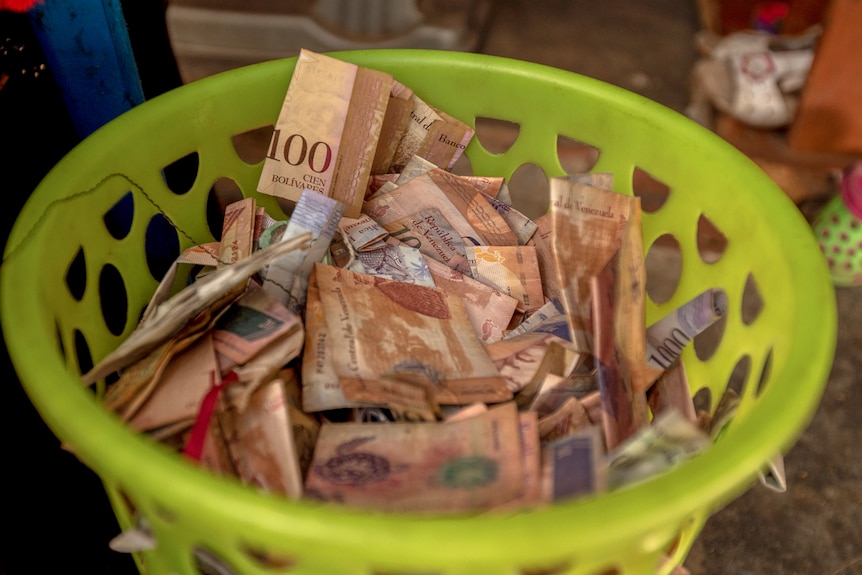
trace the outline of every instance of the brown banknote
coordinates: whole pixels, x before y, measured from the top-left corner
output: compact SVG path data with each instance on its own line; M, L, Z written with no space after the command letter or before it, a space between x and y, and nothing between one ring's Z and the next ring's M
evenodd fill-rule
M461 237L464 242L475 245L517 245L517 239L509 226L487 201L482 193L476 190L468 183L445 176L441 170L435 169L416 177L386 193L382 189L368 199L363 207L363 212L370 216L397 237L401 227L391 223L405 220L410 216L422 211L436 209Z
M594 352L603 413L603 426L607 450L611 450L649 424L649 416L645 393L634 390L629 365L621 348L620 330L627 330L628 318L618 317L619 306L618 301L620 294L617 289L620 267L618 253L608 263L600 273L592 278L592 290L591 299L593 312Z
M345 396L333 360L333 339L327 327L322 303L320 298L316 271L313 267L309 280L306 310L304 319L306 336L301 365L302 399L302 406L305 412L317 412L342 408L359 407L374 405L365 402L348 400Z
M490 513L496 514L507 513L537 506L543 504L542 463L541 458L542 448L539 436L538 423L538 415L533 411L518 412L519 420L522 458L523 462L524 488L520 496L491 509Z
M165 370L173 358L211 332L212 328L229 307L218 303L211 308L204 310L194 318L175 336L129 366L122 369L118 380L107 388L104 399L106 407L119 414L122 419L129 420L148 399L161 380ZM229 298L236 298L234 294ZM218 354L216 358L218 364Z
M258 185L258 192L296 201L306 189L331 197L345 205L345 216L357 218L364 197L393 84L391 75L302 49L293 74L272 137Z
M644 399L642 395L664 370L649 365L647 361L647 347L645 338L646 296L646 278L640 198L632 198L629 218L623 229L619 249L614 261L615 271L614 327L616 340L622 359L626 364L634 392L639 395L638 399Z
M481 343L474 334L463 303L459 298L442 290L369 276L318 263L314 268L328 333L333 337L332 362L341 382L353 379L399 379L429 386L439 404L465 404L477 401L499 402L511 399L511 393Z
M445 411L442 411L441 415L444 421L449 422L459 421L488 411L488 407L485 403L477 402L466 406L447 406Z
M556 266L556 261L552 249L553 240L552 235L552 218L549 212L533 220L538 229L525 244L536 248L536 255L542 281L542 288L546 301L560 300L562 291L560 275Z
M299 356L302 350L305 337L303 327L300 323L297 327L270 342L244 364L235 366L232 370L237 376L239 382L231 388L236 392L232 396L232 404L240 410L244 410L251 395L257 388L271 380L284 366Z
M571 398L577 399L577 395L572 385L574 373L568 377L561 376L555 373L548 373L539 384L537 393L530 404L529 409L536 411L539 415L544 417L558 410ZM575 352L577 361L583 356Z
M538 420L538 426L539 436L542 442L550 442L567 437L592 425L585 407L574 397L569 397L557 410L545 416Z
M677 360L665 371L647 391L647 397L650 408L654 416L671 409L677 409L685 418L694 423L698 420L684 365L681 361Z
M603 412L600 391L594 391L579 399L585 409L592 425L597 426L603 426Z
M447 180L458 186L468 186L476 191L480 192L487 198L496 199L500 192L505 186L505 180L501 177L493 177L470 175L458 175L442 169L435 164L419 156L414 155L397 176L395 183L401 185L418 176L435 170L434 177L438 179Z
M387 279L405 282L428 287L435 287L435 282L428 265L429 258L425 258L420 251L392 237L387 237L383 246L374 250L355 252L351 254L351 261L346 265L337 265L358 273L373 275Z
M392 423L384 425L372 425L353 423L323 424L305 486L306 497L383 511L448 513L487 510L521 496L524 488L524 477L519 416L513 403L509 402L483 413L453 423Z
M304 478L309 469L320 426L320 420L315 415L306 413L302 408L300 375L297 367L289 367L279 372L277 379L284 381L284 388L288 411L292 424L293 436L299 458L300 468Z
M414 155L418 155L445 169L450 170L463 153L472 138L474 131L464 123L434 108L416 95L411 93L409 98L413 105L408 126L395 153L390 166L391 172L400 172Z
M436 168L418 177L421 182L426 177L449 198L467 220L480 235L483 245L513 246L518 244L518 239L509 225L490 202L486 193L487 188L484 180L478 180L467 177L454 175L442 169Z
M218 384L220 377L213 346L211 334L207 333L187 349L173 357L166 367L157 385L148 398L129 420L129 425L135 430L144 431L164 426L179 421L186 421L195 417L199 410L202 399L212 385L213 377Z
M470 275L471 271L467 257L467 244L456 228L446 217L440 209L434 207L423 209L415 212L406 217L392 221L387 224L391 232L391 238L416 249L427 259L438 261L460 273Z
M469 244L486 244L478 232L445 194L425 174L405 184L385 192L383 187L364 203L363 211L388 231L395 238L452 267L463 261L461 272L469 274L470 270L463 259L464 245Z
M413 109L413 102L407 98L390 95L382 124L377 146L372 163L370 172L372 176L385 174L389 171L398 148L408 128L411 113Z
M516 326L508 331L504 337L507 339L525 333L537 331L549 331L545 327L562 320L565 324L565 330L562 334L555 331L556 335L568 340L568 325L564 310L561 303L557 300L549 300L540 308L527 316Z
M484 343L492 343L501 339L514 314L519 301L495 288L463 274L429 257L426 263L437 287L461 298L465 305L468 317L478 338Z
M255 251L260 248L259 241L263 231L277 222L277 221L267 213L264 207L256 207L253 233L253 246L252 251Z
M415 153L448 170L452 169L472 139L475 131L464 123L443 111L436 108L432 110L441 119L432 123L421 143Z
M629 218L634 198L613 192L574 182L566 178L550 178L550 209L552 220L552 248L561 290L561 300L569 317L572 338L579 350L592 353L591 300L591 279L601 271L619 248L625 224Z
M291 499L299 499L302 495L303 478L300 466L300 459L293 433L294 426L287 406L283 380L275 379L259 388L252 394L245 410L241 412L233 408L228 408L219 414L219 423L225 431L229 453L242 481L264 491L283 494Z
M199 464L220 476L239 477L238 472L230 455L224 433L216 414L214 412L204 441ZM187 444L191 433L190 429L182 435L183 440L181 449Z
M484 245L466 247L467 257L473 277L481 282L491 286L518 300L518 310L528 314L541 308L545 304L542 286L542 280L537 260L535 247L527 246Z
M249 257L215 271L184 289L154 308L145 321L141 321L134 332L115 349L106 355L87 373L81 376L83 384L89 385L120 369L127 367L181 331L199 314L204 313L211 315L222 309L237 297L231 292L239 285L246 285L251 276L280 256L307 245L312 235L305 234L257 251Z
M372 175L369 181L365 196L366 201L376 193L383 187L385 186L389 189L394 186L399 174L382 174L378 175Z
M301 330L301 319L267 294L262 288L252 282L241 297L219 318L211 332L216 353L230 360L230 365L221 364L222 368L245 364L255 355L276 339L294 330Z
M433 392L426 386L396 379L381 379L375 380L354 378L341 381L341 386L346 398L351 401L382 405L389 409L394 419L398 421L416 422L421 421L431 422L436 421L440 418L440 410Z
M530 333L491 343L486 346L485 350L496 366L512 392L519 394L519 404L526 409L534 397L545 374L554 368L561 372L567 369L562 360L558 361L556 356L545 358L551 346L564 346L568 343L552 334L542 333ZM532 386L524 392L528 386Z
M231 265L242 259L247 258L253 250L254 235L256 212L256 204L254 198L245 198L245 199L231 203L226 206L223 220L222 235L219 246L219 257L218 266Z
M220 242L211 242L194 246L183 250L164 275L150 299L140 319L140 323L146 323L156 308L171 296L177 286L180 264L188 264L194 266L202 266L203 268L194 279L201 277L218 266L220 246Z
M517 239L517 245L527 245L538 230L538 225L530 218L501 199L491 196L487 194L483 194L485 198L509 226Z
M575 350L572 343L551 334L545 334L548 347L538 367L530 380L520 391L515 398L519 407L528 409L539 410L540 414L555 409L566 395L574 395L574 391L570 385L581 363L585 360L585 355Z
M357 251L366 251L380 248L385 243L385 239L388 235L387 231L365 214L361 214L356 218L349 218L343 217L338 225L339 229L344 235L352 247Z

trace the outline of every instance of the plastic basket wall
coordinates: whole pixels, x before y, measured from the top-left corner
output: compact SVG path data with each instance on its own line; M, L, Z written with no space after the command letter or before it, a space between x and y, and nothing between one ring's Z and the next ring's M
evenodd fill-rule
M667 573L682 560L709 515L748 488L769 458L793 444L816 408L831 365L836 323L834 295L825 264L806 222L782 192L745 157L702 128L654 102L590 79L537 65L478 55L413 51L345 52L338 57L391 72L425 99L470 124L478 116L518 123L519 135L509 151L495 156L473 141L467 152L475 174L510 176L521 164L536 163L549 176L565 175L556 152L559 135L587 143L601 151L595 171L613 171L618 192L630 194L636 166L668 185L671 192L662 208L644 215L645 248L669 233L680 243L682 275L674 294L662 306L648 301L648 323L706 289L721 286L728 294L730 309L717 350L703 361L690 345L683 358L693 387L710 389L714 406L735 370L742 384L743 402L735 420L708 453L659 478L615 493L504 517L436 518L366 513L267 496L194 467L167 449L127 429L76 381L79 373L129 335L164 269L145 255L213 240L205 215L211 189L226 177L275 215L281 213L274 199L255 194L261 164L249 164L236 153L232 137L275 123L293 68L293 58L237 70L184 87L131 110L77 147L44 179L19 217L8 244L2 272L2 321L8 348L28 394L52 429L103 479L122 526L130 526L128 500L150 521L159 547L137 557L143 571L186 575L200 572L201 557L217 557L235 573L345 574L575 574L579 575ZM704 263L696 241L703 215L728 239L718 261ZM742 314L745 285L755 286L764 303L754 319ZM166 179L182 160L197 175L168 189ZM131 227L115 225L116 210L132 211ZM162 212L183 232L173 231Z

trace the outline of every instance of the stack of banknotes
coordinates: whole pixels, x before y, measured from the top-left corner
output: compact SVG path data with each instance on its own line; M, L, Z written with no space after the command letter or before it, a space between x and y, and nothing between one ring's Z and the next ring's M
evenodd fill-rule
M159 285L133 334L82 378L87 385L109 379L102 401L132 428L184 454L190 462L258 489L287 497L390 512L487 513L519 510L601 493L650 479L705 451L732 417L740 399L730 389L711 413L696 411L680 355L693 338L728 312L724 291L707 290L651 326L645 325L646 279L639 198L614 193L611 174L593 173L550 179L550 211L534 220L514 209L503 177L453 175L452 168L474 136L471 127L424 100L389 74L302 50L261 168L258 192L279 197L292 213L278 220L249 197L226 206L220 240L184 250Z

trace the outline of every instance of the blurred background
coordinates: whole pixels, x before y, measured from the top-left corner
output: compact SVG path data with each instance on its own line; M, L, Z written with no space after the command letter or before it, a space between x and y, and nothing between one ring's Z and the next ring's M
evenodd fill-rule
M377 48L425 48L476 52L530 61L587 75L641 94L699 122L739 148L768 173L812 223L825 204L838 197L843 171L862 158L862 63L856 37L862 26L862 3L857 0L788 0L780 3L733 0L558 0L538 1L516 0L46 0L35 5L0 0L0 135L5 211L4 244L11 220L41 178L76 142L122 111L183 84L247 64L296 55L302 47L317 51ZM788 491L780 494L758 485L714 516L692 549L685 566L693 575L862 574L862 454L858 446L862 425L854 412L862 403L858 351L862 338L862 299L853 285L836 289L840 318L838 351L827 391L811 426L786 456ZM0 544L0 575L85 570L92 573L136 573L130 558L108 550L107 542L119 531L97 478L60 447L27 400L5 355L0 401L5 464L3 516L11 533ZM512 142L514 126L488 125L476 130L487 148ZM539 189L548 184L539 170L515 173L521 185ZM568 159L575 164L584 160L583 150L574 145ZM92 58L100 50L109 56L104 65L94 66ZM83 47L101 28L107 40ZM662 193L661 182L653 182L656 194Z

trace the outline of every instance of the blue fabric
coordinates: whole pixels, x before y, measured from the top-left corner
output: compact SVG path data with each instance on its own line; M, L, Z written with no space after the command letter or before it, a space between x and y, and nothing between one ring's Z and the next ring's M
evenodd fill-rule
M115 117L144 101L143 91L131 47L120 0L45 0L30 11L31 21L49 66L60 89L79 136L84 138Z

